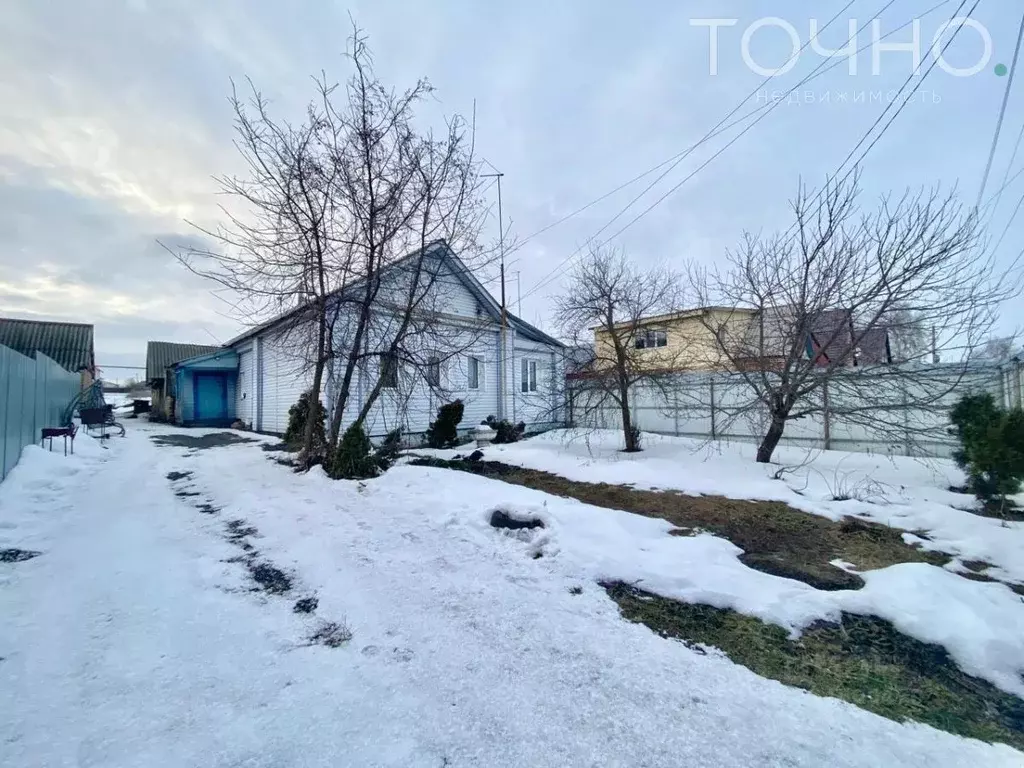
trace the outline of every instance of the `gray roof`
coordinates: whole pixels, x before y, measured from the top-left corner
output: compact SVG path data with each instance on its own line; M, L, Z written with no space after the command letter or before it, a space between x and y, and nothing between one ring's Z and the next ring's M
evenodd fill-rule
M216 351L223 348L215 345L204 345L151 341L147 343L146 374L147 380L164 379L166 368L183 360Z
M76 372L83 369L94 370L95 366L94 341L94 328L89 324L27 320L0 318L0 344L30 357L37 351L45 355L69 371Z
M422 252L433 251L452 266L457 277L481 304L492 318L500 322L501 314L500 305L489 293L444 240L439 240L424 246ZM522 336L535 341L564 348L564 344L534 326L506 311L509 326ZM231 346L297 316L311 304L308 304L291 309L268 321L253 327L227 342L225 346ZM399 268L404 262L417 256L421 253L421 248L390 264L387 269ZM358 285L361 281L337 289L332 295L337 295Z

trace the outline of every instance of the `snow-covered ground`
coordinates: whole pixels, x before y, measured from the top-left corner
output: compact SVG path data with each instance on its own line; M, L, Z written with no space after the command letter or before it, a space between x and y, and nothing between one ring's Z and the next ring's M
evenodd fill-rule
M37 558L0 567L0 740L6 765L138 766L734 766L1021 765L1021 755L1008 747L966 740L917 724L897 724L837 700L817 697L764 679L716 654L705 656L623 620L595 578L645 579L643 586L716 602L789 603L825 610L809 586L743 568L732 545L711 536L671 537L667 523L586 505L466 474L405 466L367 483L329 481L319 470L296 476L253 443L205 450L155 446L147 436L160 433L203 434L139 422L106 450L88 438L77 440L74 458L30 447L0 490L0 546L39 550ZM225 539L226 522L238 519L259 530L248 538L266 559L291 574L295 585L287 597L252 592L238 546ZM960 611L988 611L968 604L992 600L1020 638L1018 606L1002 605L1002 585L976 584L929 566L920 566L979 590L955 597ZM487 515L497 506L542 516L549 527L516 537L490 528ZM1008 674L1019 659L1019 644L994 653L996 639L975 628L986 672ZM309 644L306 640L322 621L344 622L352 629L352 640L338 649ZM915 569L888 576L888 590L922 590ZM294 600L315 593L320 603L314 616L293 613ZM587 462L534 443L535 449L564 456L564 466L541 466L559 472ZM671 479L640 475L627 481L672 488ZM960 613L946 623L981 621L979 613ZM866 575L868 597L882 571ZM172 484L167 472L192 472ZM201 513L199 503L219 508L216 514ZM601 481L618 481L606 466Z
M722 495L731 498L781 501L802 510L834 519L852 515L907 531L906 539L957 556L949 570L958 570L960 561L985 561L994 567L986 572L992 577L1024 585L1024 523L1006 523L967 512L975 505L974 497L949 491L949 487L963 485L964 477L951 460L923 459L779 447L772 465L754 464L755 445L743 443L716 443L646 434L642 454L621 454L622 436L612 431L580 432L557 430L516 444L490 446L486 451L486 459L547 471L576 481L630 485L645 489L674 489L690 494ZM921 541L913 532L927 532L929 541ZM448 456L458 452L426 451ZM834 497L850 497L836 502Z

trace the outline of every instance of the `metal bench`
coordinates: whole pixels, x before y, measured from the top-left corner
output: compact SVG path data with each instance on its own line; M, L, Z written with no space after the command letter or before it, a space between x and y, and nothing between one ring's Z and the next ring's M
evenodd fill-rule
M70 437L71 452L73 456L74 450L74 439L77 432L77 426L72 424L71 426L63 427L50 427L42 428L40 444L41 448L45 440L49 440L49 450L52 451L52 442L54 437L62 437L64 440L64 455L67 456L68 452L68 440Z

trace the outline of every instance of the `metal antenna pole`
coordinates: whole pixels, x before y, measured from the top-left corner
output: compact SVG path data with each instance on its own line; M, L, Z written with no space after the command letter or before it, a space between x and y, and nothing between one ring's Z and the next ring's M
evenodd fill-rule
M506 382L507 319L505 264L504 227L502 205L502 183L503 173L495 169L495 173L489 174L482 174L483 177L491 177L496 178L497 186L499 234L500 278L501 285L500 292L501 318L498 381L499 392L498 407L498 419L504 418Z

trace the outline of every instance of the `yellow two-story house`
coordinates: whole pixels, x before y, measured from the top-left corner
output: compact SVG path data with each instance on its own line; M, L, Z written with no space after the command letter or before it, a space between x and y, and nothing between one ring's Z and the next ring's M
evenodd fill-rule
M756 310L744 308L704 307L617 323L611 330L602 326L592 328L594 333L595 369L610 368L615 357L615 338L627 349L632 366L650 371L720 370L731 367L718 338L731 345L734 341L737 345L748 339L752 322L757 316Z

